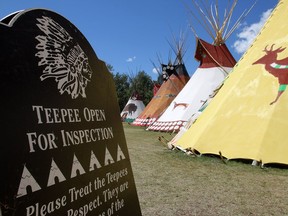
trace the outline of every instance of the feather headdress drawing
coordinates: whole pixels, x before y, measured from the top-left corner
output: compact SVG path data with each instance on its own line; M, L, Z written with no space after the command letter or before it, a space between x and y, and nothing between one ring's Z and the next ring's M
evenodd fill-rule
M80 95L84 98L86 98L85 88L86 88L88 83L91 79L92 71L88 61L88 58L80 46L69 34L65 29L52 19L48 17L43 16L37 19L38 22L37 27L46 35L39 35L35 38L40 42L35 46L38 51L35 55L40 58L38 66L46 66L40 78L42 81L48 78L54 78L57 83L60 94L66 92L71 95L72 99L76 99Z

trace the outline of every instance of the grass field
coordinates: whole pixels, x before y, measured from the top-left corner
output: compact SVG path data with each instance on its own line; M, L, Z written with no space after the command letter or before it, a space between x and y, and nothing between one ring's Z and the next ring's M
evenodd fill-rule
M168 139L172 139L171 135L158 132L149 132L140 127L134 127L124 123L124 129L138 195L143 216L219 216L234 215L232 216L249 215L269 216L271 215L278 216L288 215L288 169L272 168L261 168L240 162L230 161L225 165L219 158L206 156L198 157L188 156L181 152L168 150L162 143L158 141L158 136L163 135Z

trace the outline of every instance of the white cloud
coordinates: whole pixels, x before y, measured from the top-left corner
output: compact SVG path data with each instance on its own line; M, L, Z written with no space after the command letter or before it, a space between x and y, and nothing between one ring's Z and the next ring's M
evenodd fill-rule
M250 25L245 25L242 30L238 35L237 33L238 40L235 41L232 47L234 48L237 53L241 54L245 52L250 46L262 28L266 21L270 15L272 11L272 9L269 9L261 15L260 21L258 23L254 23Z
M158 71L160 71L159 68L153 68L152 71L154 74L158 74Z
M125 61L128 62L133 62L136 58L136 56L132 56L134 57L130 57Z

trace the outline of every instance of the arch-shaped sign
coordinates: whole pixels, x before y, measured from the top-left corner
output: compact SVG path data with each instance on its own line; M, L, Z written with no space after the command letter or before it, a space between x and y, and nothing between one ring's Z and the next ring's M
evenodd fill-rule
M88 42L78 29L66 19L54 12L42 9L31 9L17 12L1 20L0 27L0 51L1 95L1 145L0 156L1 184L0 191L1 215L37 216L48 215L86 216L131 215L141 215L136 189L121 120L113 79L104 62L99 60Z

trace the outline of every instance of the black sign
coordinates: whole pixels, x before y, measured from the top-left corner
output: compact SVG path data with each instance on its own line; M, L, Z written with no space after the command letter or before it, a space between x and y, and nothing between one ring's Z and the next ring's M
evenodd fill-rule
M51 215L64 216L82 216L141 215L139 203L119 111L113 79L106 67L105 63L99 60L88 42L75 26L61 16L51 11L38 9L19 12L9 16L2 20L0 27L1 118L1 143L0 158L1 162L0 215L37 216Z

